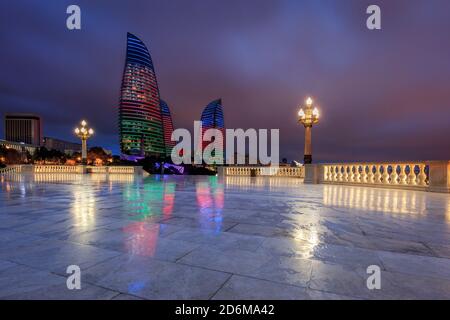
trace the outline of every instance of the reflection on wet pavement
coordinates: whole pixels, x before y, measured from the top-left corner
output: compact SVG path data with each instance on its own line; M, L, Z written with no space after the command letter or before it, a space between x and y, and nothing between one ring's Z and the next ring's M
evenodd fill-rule
M300 179L284 178L216 177L196 176L153 176L142 178L129 175L105 175L38 174L0 177L0 298L42 298L87 299L137 298L156 299L307 299L380 298L385 299L450 298L450 195L445 194L332 185L304 185ZM78 264L82 269L84 288L78 292L66 290L65 266ZM374 263L382 269L382 289L371 291L366 288L366 268Z

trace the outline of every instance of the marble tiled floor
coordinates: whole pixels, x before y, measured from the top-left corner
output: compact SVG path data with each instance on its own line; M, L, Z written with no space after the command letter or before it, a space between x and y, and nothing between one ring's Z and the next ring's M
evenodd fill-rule
M155 176L144 178L96 175L43 175L0 177L0 299L450 299L450 195L397 190L321 185L304 185L300 180L287 178L197 177ZM82 290L68 290L66 286L66 268L70 265L80 265ZM381 269L381 290L368 290L366 284L368 265L378 265Z

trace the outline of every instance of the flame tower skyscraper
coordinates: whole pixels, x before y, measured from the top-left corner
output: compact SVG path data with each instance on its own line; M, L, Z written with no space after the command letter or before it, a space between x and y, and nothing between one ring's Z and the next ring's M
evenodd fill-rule
M160 105L160 95L155 72L152 60L148 50L144 43L133 34L127 33L127 42L126 61L122 80L120 106L119 109L119 123L120 145L122 154L139 156L152 155L166 155L164 137L163 118Z

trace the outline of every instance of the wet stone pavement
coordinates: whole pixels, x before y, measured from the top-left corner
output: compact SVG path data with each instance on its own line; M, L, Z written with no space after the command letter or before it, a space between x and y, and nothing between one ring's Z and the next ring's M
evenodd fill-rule
M28 176L15 175L0 177L0 299L450 299L450 195L410 191L326 185L304 185L300 179L274 178L179 176L153 176L141 178L125 175L91 175L37 174ZM81 270L81 290L67 290L68 265L78 265ZM381 290L367 289L367 266L378 265L381 271Z

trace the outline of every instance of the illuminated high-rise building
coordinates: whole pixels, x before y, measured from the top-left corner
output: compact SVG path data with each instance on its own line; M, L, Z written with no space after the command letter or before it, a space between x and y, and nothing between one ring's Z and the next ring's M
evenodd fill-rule
M216 152L222 152L223 155L225 143L225 129L223 109L222 100L218 99L211 102L207 105L203 111L201 116L202 128L202 137L207 129L217 129L221 131L223 138L223 142L222 149L216 149ZM206 141L202 141L202 151L210 142Z
M162 116L163 130L166 156L170 156L173 148L176 144L175 141L171 141L171 136L174 129L173 123L170 111L168 104L164 101L160 99L160 104Z
M160 96L155 72L152 60L148 50L144 43L138 38L129 32L127 35L127 43L126 62L123 75L119 113L119 127L121 152L126 155L134 155L138 156L151 155L165 155L165 150L163 128L163 122L160 104Z

